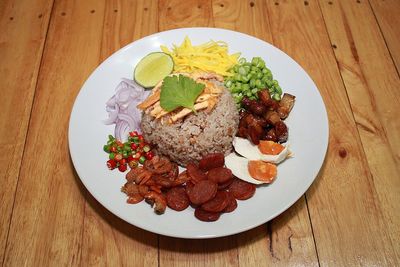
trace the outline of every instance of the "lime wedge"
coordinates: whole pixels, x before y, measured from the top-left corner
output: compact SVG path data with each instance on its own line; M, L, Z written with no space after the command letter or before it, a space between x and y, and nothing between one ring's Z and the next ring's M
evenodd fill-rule
M174 63L172 57L165 53L161 52L154 52L147 55L140 60L136 67L134 71L134 78L137 83L146 88L154 87L157 83L163 79L173 71Z

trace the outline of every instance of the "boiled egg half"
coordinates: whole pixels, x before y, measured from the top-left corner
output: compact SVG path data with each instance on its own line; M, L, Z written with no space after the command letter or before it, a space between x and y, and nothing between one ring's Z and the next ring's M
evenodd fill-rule
M290 153L288 145L284 146L280 144L270 141L261 141L258 146L254 145L248 140L243 138L235 137L233 143L236 152L242 156L238 156L236 153L232 153L225 157L225 163L235 176L244 181L255 184L267 184L272 182L277 176L277 164L280 163L288 157Z
M287 143L285 146L271 141L266 141L260 140L260 144L258 146L253 144L248 140L244 138L235 137L233 141L233 145L236 152L242 156L250 160L260 160L271 163L278 164L287 158L290 154L289 146Z

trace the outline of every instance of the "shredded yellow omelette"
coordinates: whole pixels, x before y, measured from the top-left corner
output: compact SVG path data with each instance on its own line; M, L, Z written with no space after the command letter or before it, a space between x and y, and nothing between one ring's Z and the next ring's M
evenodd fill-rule
M185 37L184 41L180 46L174 45L172 51L165 46L161 46L161 50L165 53L169 54L173 59L174 63L174 72L184 72L189 73L197 71L212 72L224 76L231 76L232 74L228 72L229 69L238 63L238 58L240 57L240 53L228 55L228 45L222 41L211 41L195 46L193 46L189 38Z

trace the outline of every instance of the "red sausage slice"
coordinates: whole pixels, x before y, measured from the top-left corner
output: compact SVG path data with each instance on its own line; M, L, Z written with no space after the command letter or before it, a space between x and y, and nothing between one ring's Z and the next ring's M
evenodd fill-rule
M193 183L197 183L202 180L206 180L207 179L207 175L201 170L198 168L196 164L192 163L188 163L186 167L187 169L187 173L190 177Z
M204 171L207 171L213 168L222 167L224 166L224 154L222 153L211 153L204 156L203 157L200 161L199 164L199 168Z
M172 209L177 211L181 211L185 209L189 206L189 199L184 188L180 187L174 187L168 191L166 195L167 203L168 207Z
M253 184L243 181L239 179L235 179L229 187L229 192L231 192L236 199L241 200L245 200L250 198L254 195L256 188L257 187Z
M198 207L197 209L196 207L194 214L196 218L202 221L209 222L215 221L219 219L220 215L220 213L218 212L211 212L205 211L202 209Z
M218 185L218 190L223 190L228 188L234 180L233 178L231 179L226 182L219 184Z
M208 171L207 175L208 179L213 181L219 184L222 184L228 181L233 178L232 172L230 169L223 167L216 167L218 168L214 168Z
M228 213L234 211L237 207L237 202L235 198L232 194L233 193L227 192L228 193L229 203L225 209L222 211Z
M224 210L230 202L230 200L227 192L225 191L219 191L215 194L217 195L212 199L203 204L201 207L203 210L211 212L220 212Z
M187 181L189 182L186 182L186 186L185 187L187 195L189 195L194 186L194 185L191 181Z
M189 198L192 203L196 205L200 205L214 198L217 192L217 184L209 180L202 180L193 186L193 187L188 193Z

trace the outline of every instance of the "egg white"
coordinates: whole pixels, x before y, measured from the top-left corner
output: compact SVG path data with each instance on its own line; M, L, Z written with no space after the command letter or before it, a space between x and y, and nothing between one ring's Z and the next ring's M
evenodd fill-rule
M271 163L278 164L285 160L289 155L290 154L289 145L290 144L286 144L284 149L277 155L269 155L261 153L257 145L252 144L249 140L245 139L246 138L235 137L233 141L233 145L237 153L250 160L260 160Z
M243 157L237 156L234 152L225 157L225 163L226 167L230 169L235 176L244 181L254 184L263 184L268 182L266 182L257 180L251 177L251 176L248 170L248 164L249 160Z

